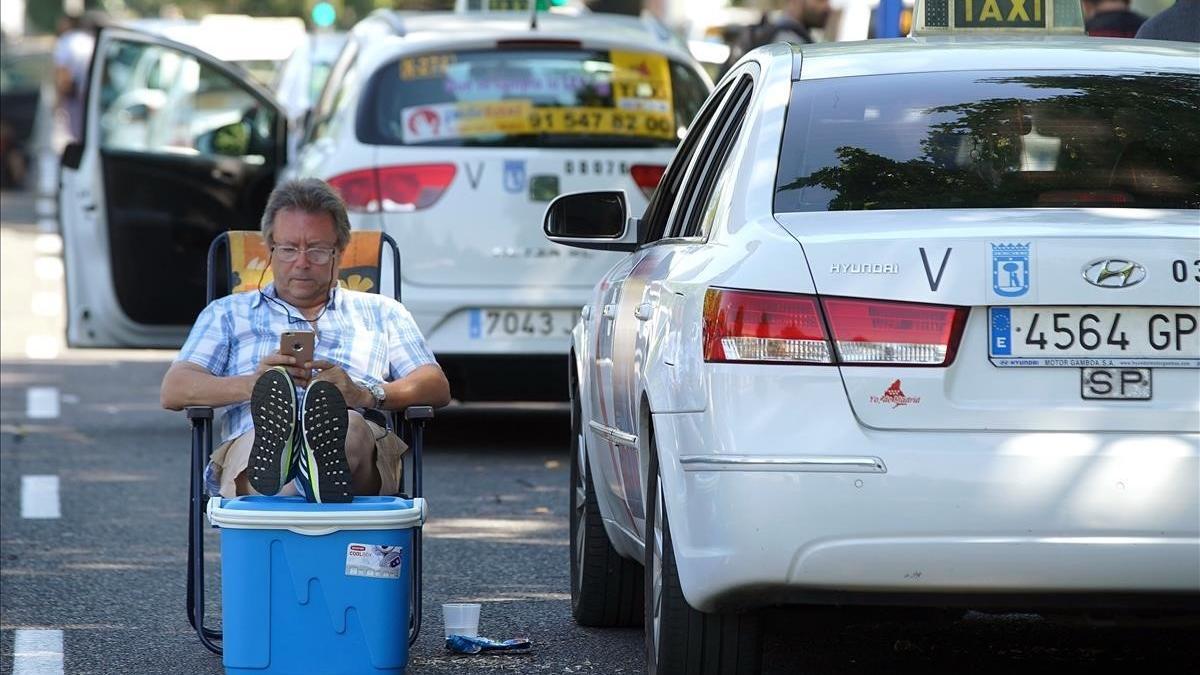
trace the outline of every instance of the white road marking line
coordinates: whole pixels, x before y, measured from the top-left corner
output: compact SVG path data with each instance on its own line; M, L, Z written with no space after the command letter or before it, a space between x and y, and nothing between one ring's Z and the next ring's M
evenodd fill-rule
M53 359L58 356L60 349L60 340L57 336L37 335L31 335L26 338L26 346L25 351L27 358L34 359Z
M48 317L59 316L62 312L62 297L60 292L54 291L37 291L32 294L31 299L32 310L35 315Z
M57 234L44 233L38 235L35 240L34 248L39 254L50 255L60 255L62 252L63 244L61 236Z
M39 256L34 262L35 273L38 279L45 281L56 281L62 279L63 275L63 262L61 258L49 256Z
M24 475L21 481L21 517L28 519L57 519L61 517L59 494L59 477L55 475Z
M27 390L27 416L32 419L52 419L60 416L60 397L58 387L32 387Z
M60 675L64 673L63 630L35 629L17 629L14 634L13 657L13 675Z

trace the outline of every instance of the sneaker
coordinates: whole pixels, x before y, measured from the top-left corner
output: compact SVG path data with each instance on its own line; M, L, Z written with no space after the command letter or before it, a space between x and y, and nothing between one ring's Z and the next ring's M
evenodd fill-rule
M300 464L300 474L306 485L306 494L312 501L331 503L352 502L351 478L345 451L348 423L347 405L340 391L331 382L315 381L310 384L305 393L301 418L301 433L304 455Z
M297 414L297 405L294 383L284 367L274 367L259 377L254 386L250 402L252 419L254 427L254 441L248 464L248 476L250 484L256 492L265 495L275 495L288 479L292 468Z

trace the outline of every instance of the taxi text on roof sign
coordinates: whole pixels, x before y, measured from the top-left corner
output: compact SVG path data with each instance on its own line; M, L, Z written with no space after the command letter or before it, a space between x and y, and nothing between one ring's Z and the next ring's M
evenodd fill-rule
M1083 34L1083 17L1079 0L917 0L912 32L913 36L931 35L1028 33Z

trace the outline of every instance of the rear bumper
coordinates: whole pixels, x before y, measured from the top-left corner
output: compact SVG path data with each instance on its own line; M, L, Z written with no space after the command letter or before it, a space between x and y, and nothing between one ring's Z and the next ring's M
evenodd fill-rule
M860 427L842 396L804 402L776 396L777 404L758 397L728 397L705 413L655 414L654 425L683 592L701 610L806 602L1011 606L1172 607L1200 602L1200 434L885 432Z
M570 348L570 330L578 319L580 308L588 302L591 288L549 288L537 286L490 287L404 286L403 302L413 315L432 350L438 354L473 355L566 355ZM569 325L556 326L556 334L549 337L525 337L514 339L493 338L487 339L472 338L469 326L469 311L474 308L491 308L541 310L558 310L561 316L571 316Z
M510 402L514 401L565 402L569 397L566 375L568 366L568 359L565 353L555 354L435 354L450 384L452 399L465 402Z

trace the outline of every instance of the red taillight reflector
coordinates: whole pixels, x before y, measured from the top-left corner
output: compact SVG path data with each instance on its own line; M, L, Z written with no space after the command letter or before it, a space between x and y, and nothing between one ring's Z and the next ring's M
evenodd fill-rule
M377 176L374 169L366 169L346 173L328 179L329 184L340 193L349 211L376 213L379 209Z
M401 212L419 210L433 205L441 197L452 181L456 172L455 164L423 164L419 165L402 165L349 172L329 179L329 183L341 194L350 211L373 213L380 212Z
M968 312L963 308L948 306L841 298L823 298L822 303L833 337L839 362L849 365L858 364L944 365L951 363Z
M443 194L453 179L456 172L455 164L425 164L386 167L378 170L381 201L383 211L412 211L432 206Z
M703 312L704 361L722 362L832 363L832 359L816 299L811 296L777 293L720 289L708 289L705 296Z
M658 185L665 171L666 166L654 165L643 165L639 164L630 166L630 172L631 176L644 195L649 199Z

